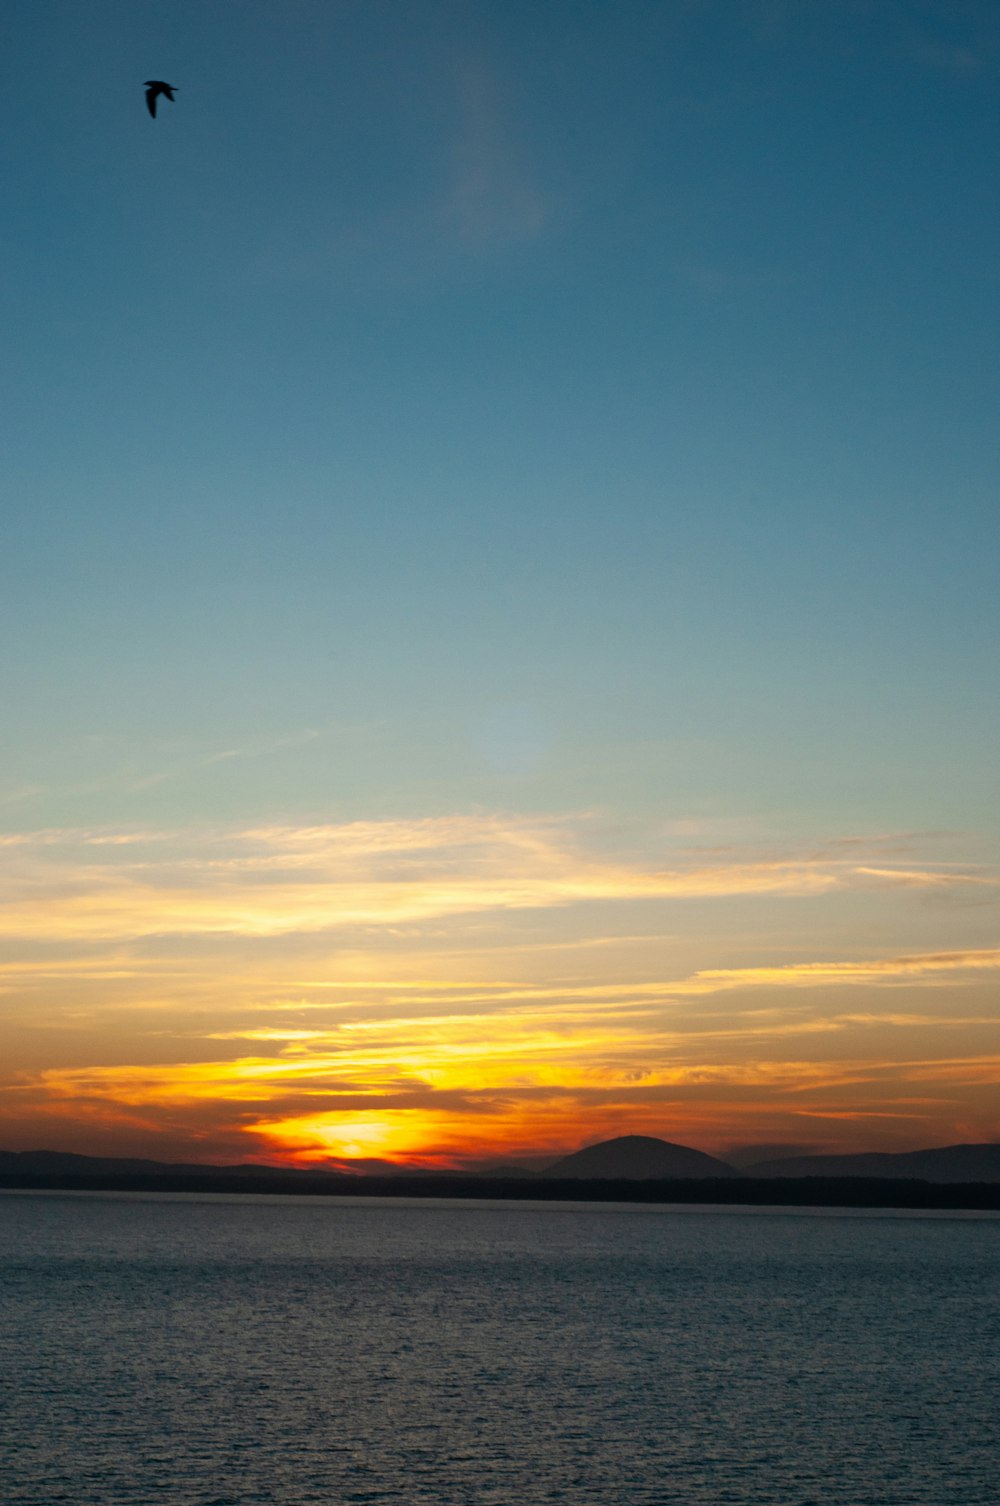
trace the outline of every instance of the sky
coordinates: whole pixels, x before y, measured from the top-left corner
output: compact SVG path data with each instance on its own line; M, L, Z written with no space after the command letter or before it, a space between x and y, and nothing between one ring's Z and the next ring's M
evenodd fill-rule
M647 1133L746 1162L773 1152L891 1150L1000 1139L1000 783L997 770L1000 8L982 0L216 0L8 0L0 25L2 213L0 664L0 1146L214 1162L468 1166L559 1154L616 1134ZM151 77L177 86L151 120L142 93Z

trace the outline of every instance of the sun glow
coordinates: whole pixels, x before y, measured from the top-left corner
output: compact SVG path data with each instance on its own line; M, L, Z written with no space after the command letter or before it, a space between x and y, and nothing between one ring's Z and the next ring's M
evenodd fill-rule
M854 955L827 948L812 954L755 936L753 916L801 914L870 883L874 866L883 889L894 869L833 850L806 856L673 854L669 864L587 850L583 829L564 821L469 818L176 835L36 832L0 848L9 903L2 912L11 944L0 970L10 1041L0 1085L0 1118L8 1144L60 1144L71 1121L92 1149L113 1135L149 1155L172 1136L177 1160L257 1154L296 1164L363 1160L443 1166L573 1150L585 1140L629 1132L656 1134L716 1151L749 1138L799 1140L802 1117L835 1127L834 1144L847 1145L846 1127L890 1126L859 1149L884 1145L894 1122L911 1144L995 1134L997 949L964 928L960 946ZM995 885L995 876L927 864L927 885L913 887L914 862L899 870L899 896ZM720 903L747 928L735 940L713 926ZM677 925L690 912L701 916L697 931Z
M410 1164L451 1165L441 1148L451 1137L453 1126L449 1126L446 1116L423 1110L398 1110L392 1113L350 1114L340 1115L320 1114L258 1122L253 1128L270 1150L299 1164L323 1163L375 1159L405 1166Z

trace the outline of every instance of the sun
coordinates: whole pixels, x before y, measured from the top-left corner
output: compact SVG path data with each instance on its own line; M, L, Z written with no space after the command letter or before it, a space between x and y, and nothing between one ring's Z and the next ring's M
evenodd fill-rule
M432 1116L418 1110L400 1110L390 1114L377 1112L359 1115L323 1114L261 1122L255 1126L255 1132L267 1141L270 1149L301 1164L320 1161L349 1161L373 1158L404 1163L414 1159L433 1139L438 1125L427 1123Z

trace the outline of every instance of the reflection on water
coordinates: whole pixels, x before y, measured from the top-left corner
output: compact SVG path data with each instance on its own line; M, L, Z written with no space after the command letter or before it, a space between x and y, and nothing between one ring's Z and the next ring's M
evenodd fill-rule
M1000 1347L1000 1219L975 1218L491 1205L220 1197L0 1195L3 1362L0 1368L0 1499L21 1506L259 1506L374 1502L528 1506L552 1501L607 1506L996 1506L995 1408Z

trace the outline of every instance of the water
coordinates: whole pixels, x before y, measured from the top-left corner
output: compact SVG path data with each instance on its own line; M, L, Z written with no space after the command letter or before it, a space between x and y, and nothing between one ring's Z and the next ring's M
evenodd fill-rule
M996 1506L1000 1460L996 1424L1000 1343L1000 1220L994 1218L531 1205L476 1205L266 1198L0 1194L0 1497L6 1506L297 1506L378 1503L447 1506L592 1506Z

